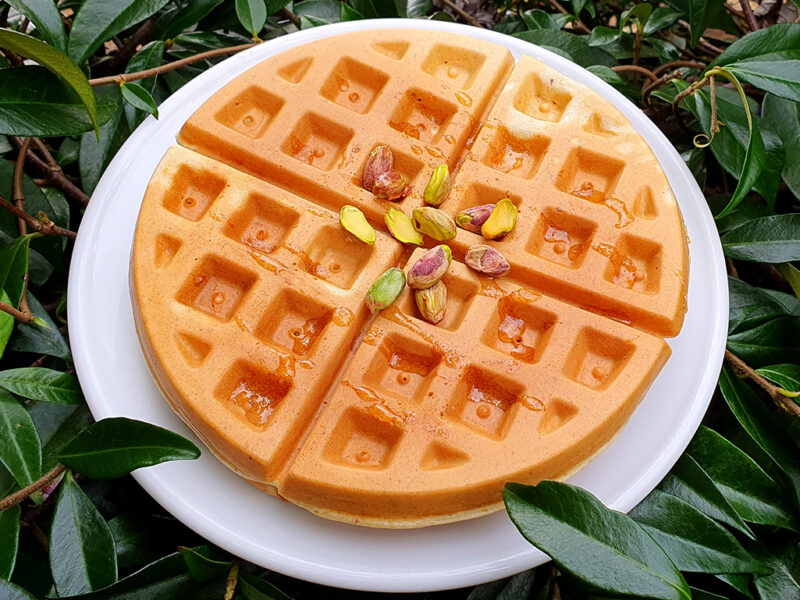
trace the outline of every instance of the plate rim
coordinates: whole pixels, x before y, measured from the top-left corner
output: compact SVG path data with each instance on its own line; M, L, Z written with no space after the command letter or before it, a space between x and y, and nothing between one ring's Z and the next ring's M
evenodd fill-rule
M380 29L417 29L457 33L496 43L509 49L515 56L530 55L596 91L624 114L656 154L666 154L657 159L666 172L664 160L693 186L693 196L685 202L703 202L698 224L704 236L712 235L711 254L708 258L714 274L713 288L717 295L707 364L683 422L684 426L675 432L655 463L631 483L610 507L626 513L649 493L666 474L684 451L706 412L721 368L727 333L728 296L727 279L721 245L714 222L703 195L677 151L658 128L631 102L615 89L584 68L555 53L510 35L460 24L416 19L372 19L326 25L281 36L228 58L195 78L169 97L160 107L161 123L149 116L127 140L106 169L92 196L101 198L104 202L90 202L82 221L73 253L68 282L68 314L74 364L89 407L96 419L121 415L107 404L93 372L89 333L96 325L82 308L85 295L91 293L80 285L96 259L93 243L103 225L103 216L110 206L115 181L133 159L129 155L143 144L154 129L170 125L182 99L193 93L204 99L250 66L250 58L262 60L274 54L319 39L343 33ZM218 545L252 562L293 577L325 585L375 592L415 592L453 589L482 583L514 574L542 563L547 558L532 546L529 551L508 555L475 568L442 572L379 572L332 567L273 551L268 557L252 555L254 548L241 539L221 530L191 503L165 492L158 469L137 470L133 476L149 495L188 527ZM207 81L214 82L213 90L206 92L202 87Z

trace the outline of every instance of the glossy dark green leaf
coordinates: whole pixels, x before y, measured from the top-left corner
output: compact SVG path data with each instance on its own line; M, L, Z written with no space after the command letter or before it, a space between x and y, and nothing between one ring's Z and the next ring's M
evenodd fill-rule
M122 83L120 87L122 98L131 105L150 114L158 118L158 109L154 99L146 89L137 83Z
M756 576L754 580L755 586L761 599L765 600L769 599L794 600L800 599L800 554L796 541L787 543L777 544L769 548L761 546L755 549L754 553L772 569L772 574Z
M93 130L93 123L80 97L58 77L43 67L35 66L25 66L12 68L0 69L0 131L13 135L46 137L77 134ZM99 123L103 123L111 117L110 107L97 104Z
M786 307L765 290L753 286L737 278L728 277L729 295L729 331L741 330L754 327L771 319L790 314Z
M33 60L57 75L71 87L84 105L95 130L99 129L98 113L93 90L84 73L64 54L55 48L44 43L30 36L2 28L0 32L0 47L10 50L26 58Z
M793 492L795 505L800 504L800 460L797 456L796 447L791 438L775 423L773 415L746 382L734 376L728 368L724 367L720 375L719 386L724 398L734 415L747 433L786 476Z
M643 28L646 24L653 10L652 5L646 2L641 2L621 12L619 22L619 28L622 29L631 21L636 23Z
M800 393L800 365L791 363L782 363L763 367L756 370L758 373L776 385L783 389L788 397L797 397Z
M774 480L750 457L732 443L716 432L701 425L686 451L703 468L729 503L744 520L759 524L772 525L797 530L798 524L789 492Z
M797 198L800 198L800 104L771 94L766 94L762 106L762 118L767 122L781 139L784 147L786 158L782 173L782 178Z
M666 6L659 6L653 10L643 29L643 34L646 38L656 32L671 26L680 19L683 15L680 11L676 11Z
M431 0L408 0L406 7L406 16L409 18L421 18L427 15L432 8L432 4Z
M68 41L68 55L77 64L82 64L108 39L151 16L166 4L169 0L85 0L73 22Z
M617 28L611 28L602 26L598 26L593 29L588 41L588 46L604 46L609 44L618 40L623 33Z
M148 423L125 418L109 418L97 422L79 434L62 449L59 459L67 466L89 477L99 479L110 479L120 477L136 469L174 460L186 460L198 458L200 451L193 443L177 434Z
M95 135L85 134L81 136L79 156L79 165L83 187L87 193L92 193L105 169L131 133L127 116L124 110L120 90L117 86L109 86L102 91L104 99L118 107L114 116L105 124L101 127L99 141Z
M108 525L114 539L119 568L124 569L144 564L157 557L159 537L159 530L154 522L132 512L127 512L116 516L108 521Z
M25 590L12 582L0 579L0 597L4 600L36 600L36 598Z
M776 269L781 273L789 284L798 299L800 299L800 268L790 263L776 264Z
M776 52L796 50L800 47L800 24L780 23L756 31L748 34L735 41L719 56L712 62L712 66L722 66L732 63Z
M15 351L54 356L71 362L71 354L67 343L55 324L32 293L28 291L27 297L30 310L36 317L44 322L46 326L18 323L8 344L8 348Z
M714 220L721 235L722 234L744 223L753 219L773 214L773 211L758 197L752 195L747 197L725 216ZM730 194L724 194L719 196L712 196L707 199L710 208L713 214L718 215L730 200Z
M710 17L715 6L722 3L715 0L688 0L688 8L690 28L690 45L693 47L697 45L700 38L709 24Z
M239 589L246 600L293 600L282 592L272 584L262 579L248 573L241 573L239 579Z
M786 314L800 316L800 299L793 295L776 290L764 288L762 291L769 296L778 304L783 307Z
M64 445L93 422L92 416L85 404L77 405L69 405L39 402L29 408L29 412L39 434L42 445L42 471L46 472L58 464L58 454Z
M729 573L727 574L717 574L715 577L733 588L747 598L753 599L755 595L751 592L753 576L749 574L743 574Z
M267 18L267 8L264 0L236 0L235 4L236 12L240 22L245 29L255 37L263 28Z
M5 349L14 329L16 321L14 317L4 312L0 311L0 359L3 356ZM10 304L11 300L5 292L4 290L0 289L0 302L5 302L6 304Z
M560 482L544 481L535 486L507 483L503 493L505 505L514 524L529 541L552 558L560 570L599 591L636 597L672 599L690 599L688 585L664 552L648 534L630 517L608 509L586 491Z
M28 270L28 255L32 234L18 238L12 245L0 250L0 288L5 291L14 307L18 307L24 287L24 278Z
M723 252L727 255L735 259L772 263L781 263L800 260L800 214L781 214L754 219L730 231L722 237Z
M795 316L779 317L756 327L736 333L729 336L727 345L729 350L738 356L752 367L759 367L780 362L789 357L800 356L800 318Z
M729 64L725 67L739 79L765 91L796 102L800 102L800 78L797 74L800 70L800 49L794 51L764 55L754 59Z
M29 414L21 404L10 394L4 390L0 390L0 461L14 477L20 487L25 487L41 476L41 446L39 438Z
M536 574L536 570L529 570L521 573L510 578L491 582L474 588L466 600L527 600L530 596Z
M343 22L360 20L367 18L362 14L353 8L349 6L345 1L340 4L340 21Z
M0 580L6 579L10 579L16 560L18 548L20 529L20 522L21 510L19 504L0 512Z
M649 533L667 554L678 569L683 572L715 573L734 572L768 572L765 566L748 554L738 541L726 529L682 499L660 491L656 489L629 514Z
M616 65L616 60L607 52L601 48L589 46L586 38L563 31L557 30L538 30L534 31L527 31L515 34L514 36L534 44L562 49L573 61L582 66L601 65L611 67Z
M49 550L51 570L59 596L73 595L100 589L112 585L117 579L117 565L113 538L107 524L95 506L76 483L71 473L68 472L61 485L51 529Z
M719 595L715 593L700 589L699 588L691 587L691 591L693 600L728 600L725 596Z
M716 486L711 478L691 456L684 454L675 465L659 486L661 490L680 498L708 516L728 525L750 537L754 537L752 532Z
M373 0L351 0L353 9L365 18L379 18L379 15L373 2Z
M197 23L224 1L222 0L191 0L179 10L174 11L161 28L157 27L154 33L163 40L172 39L186 29L190 28Z
M733 193L726 207L716 216L720 218L725 216L746 198L747 194L752 190L763 171L767 160L766 150L763 139L756 120L752 119L750 124L749 135L741 170L737 177L738 181Z
M267 0L267 9L269 14L273 14L276 13L289 4L292 0Z
M0 371L0 387L19 396L34 400L67 404L80 404L83 400L79 382L74 374L61 372L45 368L37 368L22 368Z
M206 547L194 548L180 547L179 551L185 562L190 575L195 580L201 582L207 582L215 580L224 580L233 564L233 560L217 560L208 556L211 554L210 549Z
M19 12L24 15L35 25L36 29L45 41L62 52L66 52L67 39L60 13L55 4L52 0L6 0L6 2Z

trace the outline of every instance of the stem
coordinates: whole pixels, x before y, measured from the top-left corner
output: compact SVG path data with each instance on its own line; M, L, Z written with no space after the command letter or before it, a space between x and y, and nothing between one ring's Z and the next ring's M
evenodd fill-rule
M773 401L786 411L796 416L800 417L800 407L779 392L780 388L770 382L759 374L733 353L726 349L725 354L725 358L737 374L741 376L747 376L767 393Z
M658 79L656 75L648 69L635 65L621 65L619 66L612 67L612 70L616 72L629 72L640 73L646 76L650 81L654 82Z
M686 68L692 68L702 70L706 69L707 65L697 61L690 61L678 60L665 63L653 69L653 73L658 76L663 73L671 69Z
M236 53L254 47L262 42L253 42L247 44L211 50L153 68L138 72L121 74L93 79L89 79L89 83L93 86L98 86L112 84L117 84L144 79L177 69L184 66L210 58Z
M234 596L238 581L240 565L241 564L239 560L235 560L230 570L226 580L226 590L224 596L224 600L232 600Z
M583 33L587 34L591 34L591 29L588 28L577 16L573 22L574 27ZM560 3L558 0L547 0L550 5L559 12L563 14L570 14Z
M22 489L0 500L0 512L18 504L23 501L31 495L43 488L67 469L64 465L58 464L46 474L36 481Z
M47 164L43 161L31 151L28 152L26 162L38 172L49 179L53 186L64 192L67 196L76 200L85 206L89 204L89 196L69 180L64 174L61 168L53 158L43 143L37 138L33 138L33 142L46 158ZM9 136L11 140L18 148L22 145L23 141L20 137Z
M683 75L680 70L675 70L674 72L661 76L657 80L646 83L642 90L642 103L649 105L650 103L650 94L660 88L673 79L679 78Z
M455 12L455 13L469 24L479 28L484 28L484 26L474 17L465 11L457 5L451 0L441 0L442 4L443 4Z
M28 310L27 312L18 309L9 304L0 301L0 311L8 314L12 316L17 320L23 323L30 324L35 320L35 316Z
M279 12L279 14L288 19L299 29L301 26L300 18L294 13L286 8L282 8Z
M19 218L23 218L29 227L44 235L58 235L74 240L77 234L75 232L58 226L50 220L44 221L34 217L21 210L15 205L0 197L0 206Z
M19 210L24 212L25 208L25 198L22 186L24 170L24 166L28 151L31 144L31 138L26 138L19 150L17 161L15 167L13 182L13 194L12 199ZM23 236L27 234L27 226L24 218L18 217L18 224L20 235Z
M741 7L747 23L751 31L755 31L760 28L758 23L755 18L754 14L748 0L738 0Z

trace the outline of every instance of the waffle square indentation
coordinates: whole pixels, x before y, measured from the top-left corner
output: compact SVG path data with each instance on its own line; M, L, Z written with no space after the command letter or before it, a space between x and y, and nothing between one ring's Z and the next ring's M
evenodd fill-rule
M219 123L244 135L255 139L262 136L271 122L283 106L285 100L259 87L251 86L237 96L232 101L217 112L214 117Z
M224 227L225 235L254 249L267 254L272 252L281 245L288 234L295 227L300 215L294 210L266 196L256 193L251 193L242 206L230 218Z
M448 417L452 420L459 422L481 434L494 439L502 439L505 435L513 406L523 401L525 389L522 385L492 371L488 371L473 365L468 367L456 388L455 393L447 408Z
M355 240L344 234L340 227L326 226L320 229L306 251L301 256L300 267L309 273L339 288L347 290L352 288L364 267L368 264L374 251L374 247Z
M594 222L566 212L557 207L546 207L541 213L529 239L527 250L531 253L554 263L574 269L580 267L589 248L597 226Z
M273 414L292 388L292 381L273 373L262 369L248 362L239 360L224 375L216 389L215 396L235 413L239 415L252 425L261 428L265 427Z
M306 163L324 171L332 169L341 159L354 135L353 131L329 119L313 113L307 113L300 120L282 146L282 151L302 162Z
M204 169L198 169L185 165L181 165L175 174L171 184L164 196L163 205L167 210L191 221L199 221L214 201L222 192L226 184L224 179L210 170Z
M485 55L468 49L441 44L435 44L421 66L423 71L436 78L448 84L461 89L470 89L486 59Z
M406 92L399 100L396 108L390 117L389 124L392 128L413 138L429 144L434 144L441 136L453 116L457 111L456 106L422 89L414 88Z
M634 353L635 347L632 343L595 329L587 327L580 330L575 342L568 355L565 365L565 373L569 378L590 388L601 390L607 388L622 371Z
M524 179L531 179L536 173L550 142L549 138L542 136L536 136L526 139L519 138L510 133L505 127L498 126L483 159L483 163L493 169Z
M351 408L342 417L336 425L323 454L327 461L344 466L374 469L382 469L387 467L402 435L402 430L396 426L360 410Z
M323 305L308 297L294 290L284 290L268 305L262 319L255 332L256 336L273 346L285 349L297 356L305 356L311 353L317 341L323 334L333 316L333 308Z
M523 113L538 120L556 122L560 120L572 97L567 91L560 89L551 84L546 84L536 73L530 73L520 85L513 102L514 108Z
M432 377L442 358L440 353L416 339L404 335L390 334L384 338L368 368L365 378L367 384L404 398L417 398Z
M213 316L222 321L228 321L241 303L245 296L252 287L256 280L256 276L248 270L243 269L236 264L216 256L206 256L193 271L184 283L177 296L177 301Z
M558 318L556 314L536 306L535 302L538 298L532 294L515 292L498 300L497 309L490 317L482 338L485 344L524 362L533 363L541 359L551 336Z
M350 57L343 57L337 64L323 85L321 92L325 98L358 113L367 113L389 79L388 75Z

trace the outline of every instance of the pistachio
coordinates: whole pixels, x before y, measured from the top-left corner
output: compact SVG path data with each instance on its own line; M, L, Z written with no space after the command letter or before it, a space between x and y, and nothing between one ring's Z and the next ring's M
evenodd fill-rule
M403 199L409 191L405 179L399 172L391 170L387 172L380 174L375 181L372 190L374 194L377 198L385 199L393 201Z
M351 205L344 205L340 211L339 219L342 227L358 239L370 245L374 244L376 237L376 232L367 221L363 213L357 208Z
M475 233L481 233L481 227L488 218L497 205L492 203L473 207L463 210L457 214L456 219L457 225L468 231Z
M393 156L391 150L386 145L379 145L372 150L367 160L362 177L362 188L372 192L376 181L379 176L392 170L393 168Z
M493 240L504 236L513 230L517 219L517 207L507 198L499 201L481 228L481 233L485 238Z
M403 243L408 244L423 245L423 235L415 229L411 220L404 212L391 207L385 216L385 222L390 232L395 238Z
M410 287L417 289L424 289L432 286L440 280L446 272L452 259L452 254L451 250L448 246L441 244L425 252L414 264L409 271L408 276L408 283Z
M433 238L438 241L447 241L456 237L456 226L454 220L448 214L441 210L430 207L422 207L413 209L413 215L414 227L420 232Z
M451 189L451 182L448 164L443 164L435 168L432 173L428 184L424 192L424 199L425 203L431 206L437 207L442 204L449 194Z
M372 285L368 291L366 298L366 304L371 312L382 310L392 305L404 289L406 281L404 272L400 268L392 267L380 276Z
M445 317L447 298L447 290L445 285L442 281L438 281L437 283L427 289L415 290L415 300L421 316L427 321L434 324L439 323Z
M469 267L478 272L488 276L497 277L503 276L509 272L511 267L503 255L496 249L487 245L480 244L470 247L465 256L465 262Z

